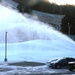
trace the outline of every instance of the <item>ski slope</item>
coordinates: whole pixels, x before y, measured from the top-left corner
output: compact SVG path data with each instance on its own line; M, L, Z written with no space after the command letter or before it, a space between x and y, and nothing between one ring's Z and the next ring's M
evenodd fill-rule
M51 27L48 26L48 25L41 22L37 20L27 17L26 14L24 15L15 10L11 9L11 8L0 5L0 63L3 63L4 62L5 54L5 34L6 30L8 32L7 39L8 44L7 45L7 56L8 62L12 62L27 61L36 61L45 62L51 59L65 57L75 57L75 42L71 39L65 35L61 33L58 31L57 31Z

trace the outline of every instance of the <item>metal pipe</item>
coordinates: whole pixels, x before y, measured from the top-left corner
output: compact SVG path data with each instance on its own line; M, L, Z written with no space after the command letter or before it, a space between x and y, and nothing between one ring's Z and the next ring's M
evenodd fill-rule
M7 32L5 32L5 57L4 61L7 62Z

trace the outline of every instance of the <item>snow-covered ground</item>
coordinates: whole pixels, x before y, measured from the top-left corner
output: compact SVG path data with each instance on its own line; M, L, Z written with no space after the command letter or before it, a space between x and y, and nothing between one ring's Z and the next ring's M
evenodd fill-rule
M25 60L30 61L36 61L39 62L37 61L45 62L49 60L54 58L67 57L75 57L75 50L74 52L75 44L73 43L69 43L61 41L55 40L32 40L34 41L30 41L19 43L14 43L8 44L7 55L8 60L9 62L12 61L27 61ZM0 57L0 61L3 61L4 59L4 51L5 53L4 47L5 45L4 44L0 44L0 54L1 52Z
M67 69L51 69L46 66L42 66L32 67L28 67L14 66L9 66L5 65L7 66L1 65L0 66L0 75L75 75L74 72L71 72Z
M1 66L0 64L0 69L3 69L3 66L5 70L5 68L9 68L10 66L4 66L3 64L5 56L5 34L6 30L8 32L7 35L7 55L8 63L19 62L24 61L41 62L47 62L47 61L55 58L68 57L75 57L75 42L68 37L50 27L43 23L39 21L29 18L25 15L24 16L20 13L16 12L18 11L13 10L10 8L5 7L1 5L0 6L0 62ZM32 67L23 67L24 70L23 71L21 67L19 67L15 66L14 68L11 66L11 68L6 70L9 70L11 71L1 72L0 71L0 75L10 75L10 73L12 73L11 75L15 75L16 73L16 72L21 74L17 74L19 75L25 73L29 73L31 72L35 74L35 73L39 73L43 72L44 73L53 72L54 70L49 71L46 67L48 66ZM18 70L16 69L17 67L18 69ZM10 69L14 69L12 70L10 70ZM15 74L13 74L14 72Z

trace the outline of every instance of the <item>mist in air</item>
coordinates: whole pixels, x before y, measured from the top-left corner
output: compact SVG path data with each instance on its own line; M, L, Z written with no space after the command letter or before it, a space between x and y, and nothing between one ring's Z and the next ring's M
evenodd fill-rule
M3 43L4 41L4 35L7 30L8 34L8 42L12 42L10 43L15 42L13 43L18 42L22 42L26 41L39 39L48 40L60 40L74 42L72 40L58 31L54 30L53 28L48 26L48 25L43 23L38 20L37 20L30 18L27 17L26 14L24 15L15 10L14 10L9 7L5 7L1 5L0 6L0 17L1 15L0 20L0 34L1 38L0 39L0 43Z

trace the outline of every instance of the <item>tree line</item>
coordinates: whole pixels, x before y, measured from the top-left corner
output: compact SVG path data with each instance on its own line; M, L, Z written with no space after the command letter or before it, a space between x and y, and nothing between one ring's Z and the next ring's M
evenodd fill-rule
M74 15L75 11L75 6L66 4L67 5L58 5L54 3L47 2L43 1L41 1L41 2L37 4L30 9L35 10L36 10L48 13L55 14L57 14L68 15L66 14L70 15Z

